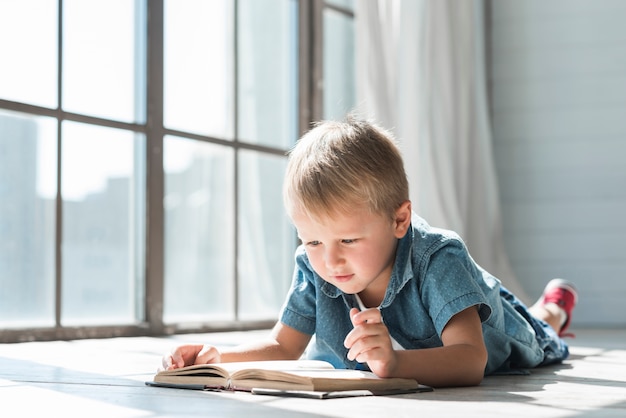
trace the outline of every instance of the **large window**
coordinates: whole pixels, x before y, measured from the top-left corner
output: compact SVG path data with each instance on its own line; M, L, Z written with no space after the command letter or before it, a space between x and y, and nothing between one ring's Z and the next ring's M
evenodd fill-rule
M145 173L146 139L144 126L146 94L145 77L146 44L138 29L146 26L145 11L139 3L123 0L99 2L35 0L13 1L0 1L0 54L3 64L0 70L0 96L3 100L0 121L0 326L9 329L138 324L144 320L145 238Z
M274 322L291 280L296 235L283 210L281 192L287 152L313 119L342 117L354 104L352 2L280 0L0 0L0 121L0 341L166 333L266 326Z

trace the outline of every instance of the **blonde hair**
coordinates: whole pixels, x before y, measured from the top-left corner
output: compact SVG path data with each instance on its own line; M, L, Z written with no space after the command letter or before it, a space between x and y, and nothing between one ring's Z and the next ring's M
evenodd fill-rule
M345 122L333 121L323 121L318 123L300 139L290 153L284 183L283 194L286 210L290 216L297 212L302 213L314 219L339 213L348 214L356 207L369 209L371 213L383 214L393 219L397 208L409 198L408 183L401 154L393 137L390 133L373 123L350 116Z

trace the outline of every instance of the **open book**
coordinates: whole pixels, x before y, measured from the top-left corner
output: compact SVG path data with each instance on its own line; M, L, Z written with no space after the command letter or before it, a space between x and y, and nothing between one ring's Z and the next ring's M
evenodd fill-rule
M296 392L323 392L368 391L374 394L408 393L424 390L424 386L412 379L398 378L381 378L370 372L353 370L335 369L330 363L316 360L289 360L285 361L261 361L194 365L172 370L160 370L154 377L152 382L145 382L149 385L203 389L234 390L268 394L275 391Z

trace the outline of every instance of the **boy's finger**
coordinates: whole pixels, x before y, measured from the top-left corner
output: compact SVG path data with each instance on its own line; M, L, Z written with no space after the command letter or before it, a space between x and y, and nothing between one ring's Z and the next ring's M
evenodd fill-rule
M220 362L220 356L219 352L215 347L211 346L204 346L201 350L196 357L194 364L201 364L216 363Z
M185 357L185 353L181 352L182 348L181 346L181 348L173 350L168 357L169 358L170 366L171 369L180 368L186 366Z
M351 310L351 317L352 321L355 326L367 323L368 324L382 323L382 316L379 309L375 308L371 308L366 310L358 312L353 315Z
M360 312L359 309L355 308L351 308L349 314L351 320L354 326L354 319L355 315L356 315Z
M174 368L176 368L176 363L172 354L170 354L164 356L162 362L163 368L166 370L170 370Z

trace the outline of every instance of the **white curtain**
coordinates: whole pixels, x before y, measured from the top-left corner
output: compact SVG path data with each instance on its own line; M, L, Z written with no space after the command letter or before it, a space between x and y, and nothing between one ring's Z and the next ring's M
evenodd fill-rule
M503 245L497 183L492 153L490 125L486 92L484 37L484 5L482 0L357 0L355 10L356 36L357 109L360 114L372 118L394 133L401 146L409 179L414 210L432 225L455 230L465 240L474 259L482 266L502 280L505 286L528 304L528 296L514 276Z

